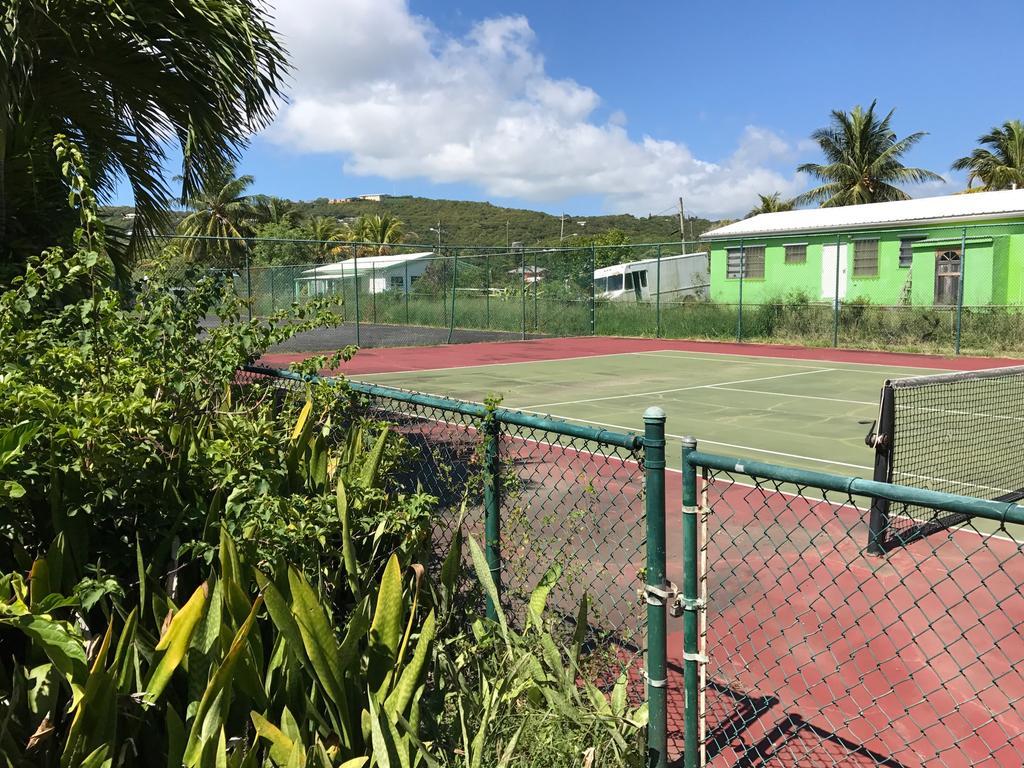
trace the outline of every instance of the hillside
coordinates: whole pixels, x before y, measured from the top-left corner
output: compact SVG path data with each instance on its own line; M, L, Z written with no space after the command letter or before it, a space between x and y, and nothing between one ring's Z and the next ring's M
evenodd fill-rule
M528 246L555 245L559 242L561 223L559 216L531 210L500 207L484 202L444 200L407 196L386 197L379 202L363 201L331 203L325 198L295 204L303 217L330 216L345 220L354 219L361 215L390 213L403 221L410 240L429 244L436 241L436 233L430 230L441 222L444 244L454 244L503 246L506 242L506 221L509 242L521 242ZM670 215L639 217L627 214L619 214L584 217L566 214L564 235L594 236L615 228L625 232L631 242L671 242L679 239L678 216ZM697 217L686 217L687 238L695 237L719 223ZM101 210L105 219L123 225L132 208L126 207L107 207Z
M325 198L299 205L311 215L328 215L343 218L354 218L364 214L390 213L405 222L407 231L418 234L418 241L431 243L437 235L429 230L441 221L444 243L505 246L507 221L509 242L521 241L528 246L557 244L561 233L561 221L559 216L531 210L499 207L486 202L443 200L406 196L387 197L379 202L363 201L330 204ZM570 215L567 211L564 234L590 236L613 229L620 229L634 242L667 242L679 239L678 216L637 217L627 214L588 216ZM715 224L705 219L687 217L687 232L697 236Z

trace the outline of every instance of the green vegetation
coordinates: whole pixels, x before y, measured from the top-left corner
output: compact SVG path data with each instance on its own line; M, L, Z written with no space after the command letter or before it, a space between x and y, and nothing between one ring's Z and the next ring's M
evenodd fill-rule
M779 192L774 192L767 195L763 194L759 194L759 203L747 213L746 219L764 213L770 213L793 210L795 206L794 200L783 200Z
M857 105L849 112L832 110L831 126L813 131L811 138L818 143L825 157L826 164L804 163L796 170L809 174L825 183L796 197L797 205L818 202L824 207L829 207L909 199L908 195L896 185L943 180L936 173L923 169L905 167L899 159L925 136L926 132L916 132L899 140L890 125L895 109L880 119L875 115L876 102L872 101L867 110Z
M952 166L955 170L968 171L968 188L984 191L1018 188L1024 188L1024 124L1019 120L1009 120L1000 127L995 127L978 139L978 143L982 145L972 151L970 155L957 159ZM975 181L981 181L981 187L972 187Z
M18 264L55 242L68 247L77 220L68 212L60 165L55 162L50 146L56 133L68 133L80 147L100 200L112 194L118 177L128 180L134 197L134 218L127 243L108 239L108 247L120 263L134 254L152 232L165 231L172 195L161 174L171 146L183 154L182 197L191 198L206 178L238 157L250 134L266 126L272 118L287 66L262 4L249 0L226 0L217 3L185 4L172 0L12 0L0 12L0 98L5 108L0 117L0 265Z
M81 152L59 139L56 146L80 219L72 252L56 247L33 259L0 300L0 482L6 513L0 522L0 764L6 768L177 766L512 766L592 764L638 766L643 762L646 709L627 706L627 678L619 675L605 692L586 680L608 681L612 667L580 649L587 614L567 644L544 615L544 603L559 574L554 568L532 595L523 632L478 618L475 583L494 594L484 557L475 542L468 543L477 579L465 579L462 534L456 534L435 582L427 577L437 500L397 482L419 453L389 425L372 419L344 387L313 383L289 396L239 381L238 370L273 344L307 328L341 321L316 300L252 323L239 320L244 308L231 286L208 276L181 292L155 276L127 296L108 288L104 235ZM350 349L300 365L307 372L353 353ZM200 332L210 315L220 322Z

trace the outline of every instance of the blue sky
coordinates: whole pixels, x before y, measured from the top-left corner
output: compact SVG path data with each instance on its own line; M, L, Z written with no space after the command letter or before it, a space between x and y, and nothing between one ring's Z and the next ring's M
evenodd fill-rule
M797 163L819 158L807 135L827 122L829 110L878 100L880 109L896 108L895 129L900 136L920 129L930 132L906 161L942 173L951 183L913 190L913 194L934 194L961 189L964 180L948 168L989 127L1024 114L1016 84L1024 59L1018 33L1024 20L1024 3L1001 0L982 4L942 1L832 3L810 2L476 2L462 4L428 0L277 0L276 19L297 64L290 102L272 128L254 140L239 169L256 176L256 191L301 199L379 192L480 200L559 213L662 212L683 194L691 211L711 216L741 215L761 192L797 193L811 183L793 170Z

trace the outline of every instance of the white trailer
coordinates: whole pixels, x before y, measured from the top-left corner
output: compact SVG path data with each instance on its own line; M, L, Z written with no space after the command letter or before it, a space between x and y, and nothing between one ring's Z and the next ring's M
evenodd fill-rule
M664 300L681 300L686 297L700 298L706 296L709 285L709 254L705 252L686 254L677 254L604 267L594 271L595 295L597 299L616 301L643 301L655 299L659 296Z

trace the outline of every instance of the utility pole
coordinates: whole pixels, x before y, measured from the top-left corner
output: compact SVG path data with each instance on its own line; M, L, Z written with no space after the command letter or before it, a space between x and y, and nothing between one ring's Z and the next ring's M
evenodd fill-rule
M510 223L508 219L506 221L506 252L508 252L510 247Z
M561 216L560 240L560 245L564 238L564 231L565 215L564 212Z
M686 247L685 230L684 228L685 222L683 198L681 196L678 198L679 208L679 222L682 253L686 254Z

